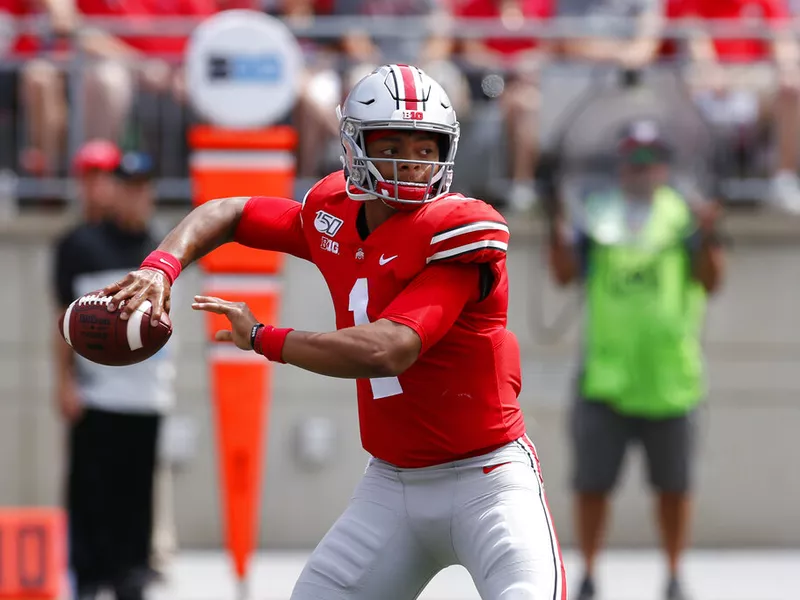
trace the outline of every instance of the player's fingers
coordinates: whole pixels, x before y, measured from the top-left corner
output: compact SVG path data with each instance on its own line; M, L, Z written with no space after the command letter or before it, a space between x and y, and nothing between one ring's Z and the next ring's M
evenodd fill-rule
M131 303L134 302L134 298L141 292L141 283L135 282L125 286L112 296L112 298L108 305L108 310L112 312L116 310L122 306L123 313L129 315L132 311L140 302L131 307ZM122 318L127 318L124 314ZM125 305L123 307L122 305L124 301Z
M211 303L220 305L231 306L234 304L221 298L209 296L200 295L196 295L194 298L195 302L204 303Z
M161 319L162 313L164 312L165 292L163 288L160 288L154 292L154 297L151 301L152 306L151 313L151 326L157 326Z
M136 293L126 300L124 305L117 304L120 308L121 313L120 315L120 319L124 320L128 319L131 314L150 296L150 290L146 287L140 287ZM114 300L110 303L114 305ZM155 305L156 304L151 301L151 304Z
M221 342L233 342L233 335L232 331L228 330L221 330L216 332L215 336L215 340Z
M211 302L195 302L191 305L193 310L199 310L219 314L228 315L231 309L226 306Z
M133 280L133 275L129 272L124 278L114 283L107 286L103 289L103 293L107 296L115 294L130 284Z

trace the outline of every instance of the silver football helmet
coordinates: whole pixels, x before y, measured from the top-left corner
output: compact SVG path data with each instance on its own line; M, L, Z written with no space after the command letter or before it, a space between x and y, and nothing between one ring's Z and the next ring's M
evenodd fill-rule
M379 199L398 208L409 208L437 199L448 192L452 181L454 161L460 133L459 124L450 100L441 85L415 66L393 64L381 66L358 82L337 111L340 123L340 135L343 148L342 161L347 182L347 193L353 200L366 200ZM367 157L365 134L376 130L421 130L440 134L440 161L414 161ZM432 165L427 183L398 182L398 163ZM394 175L392 179L384 179L375 163L393 163Z

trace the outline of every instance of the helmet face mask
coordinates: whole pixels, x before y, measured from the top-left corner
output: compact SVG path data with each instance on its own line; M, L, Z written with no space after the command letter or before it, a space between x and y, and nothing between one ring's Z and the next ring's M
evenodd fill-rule
M347 193L353 200L368 200L379 199L396 209L407 210L437 199L448 192L452 181L454 163L459 135L459 125L449 99L441 86L415 67L404 65L387 65L379 68L356 84L339 110L340 134L343 151L342 160L347 180ZM367 153L367 136L371 131L386 131L413 132L423 131L436 134L439 139L440 161L431 161L402 158L388 158L370 157ZM399 165L423 165L429 174L426 182L401 181ZM387 178L382 175L378 165L392 164L393 174Z

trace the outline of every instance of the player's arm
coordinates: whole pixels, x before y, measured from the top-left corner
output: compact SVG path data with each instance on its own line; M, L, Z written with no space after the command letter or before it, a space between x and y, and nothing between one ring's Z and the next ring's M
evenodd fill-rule
M332 377L356 379L397 376L406 370L416 361L421 349L421 340L411 328L381 318L376 322L326 333L315 333L300 331L292 331L287 335L280 357L281 361L312 372Z
M242 350L253 349L274 361L288 363L312 372L332 377L356 379L397 376L410 367L425 350L436 343L454 324L467 302L479 296L479 270L478 265L442 264L426 267L385 310L375 322L325 333L316 333L275 328L268 325L261 327L246 305L209 297L197 296L192 308L225 315L231 323L231 330L218 332L217 340L232 341Z
M126 318L146 299L153 304L152 321L157 324L162 312L170 310L170 286L183 269L221 245L233 241L256 248L290 253L308 259L309 253L302 230L301 205L290 199L258 197L232 197L209 201L193 210L166 236L157 249L143 264L143 268L128 274L125 278L105 288L105 294L114 296L108 310L114 310L125 300L121 317Z

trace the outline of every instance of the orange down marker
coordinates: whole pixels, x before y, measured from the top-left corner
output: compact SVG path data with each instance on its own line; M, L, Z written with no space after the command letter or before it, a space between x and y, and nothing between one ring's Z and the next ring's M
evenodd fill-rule
M239 350L227 343L214 342L215 331L231 328L224 316L206 313L206 331L210 345L208 356L217 436L225 543L232 558L237 579L241 582L246 578L250 558L256 546L259 521L259 507L265 424L268 420L271 366L266 359L253 353ZM230 130L205 125L196 127L188 134L191 148L190 169L195 207L214 198L254 195L292 197L294 191L296 134L291 128L283 126L254 130ZM245 301L260 321L276 325L279 314L280 288L276 278L282 270L284 259L282 254L253 250L233 243L220 247L199 262L206 275L202 293L234 301Z
M1 508L0 513L0 600L47 600L60 598L66 587L67 559L66 518L63 510L58 508Z

